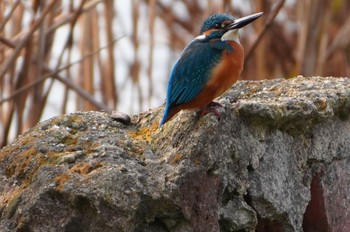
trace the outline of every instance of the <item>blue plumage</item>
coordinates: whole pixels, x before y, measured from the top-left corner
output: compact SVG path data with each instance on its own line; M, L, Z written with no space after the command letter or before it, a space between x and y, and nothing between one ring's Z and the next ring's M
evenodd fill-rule
M160 124L161 126L182 109L192 109L199 108L205 112L213 99L226 90L238 79L243 66L243 49L238 40L238 29L248 24L261 16L263 13L258 13L238 19L226 14L215 14L207 18L200 29L201 36L199 36L186 46L179 59L174 66L170 75L164 115Z
M174 66L170 75L170 76L166 101L166 108L161 124L162 125L168 118L170 110L178 105L190 102L192 100L199 94L209 80L211 73L210 71L220 62L223 50L227 50L229 51L233 49L226 42L219 39L213 41L213 39L222 37L222 33L215 35L214 33L203 39L198 39L194 40L186 47L181 56Z
M210 16L205 20L200 30L200 34L203 34L204 32L209 30L213 28L213 26L217 25L219 27L221 26L222 22L227 21L233 21L236 19L232 16L227 14L218 13Z

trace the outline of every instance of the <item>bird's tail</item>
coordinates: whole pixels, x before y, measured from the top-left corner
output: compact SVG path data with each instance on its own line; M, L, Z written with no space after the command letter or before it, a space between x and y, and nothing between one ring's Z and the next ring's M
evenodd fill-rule
M162 127L169 119L169 108L166 108L162 119L160 123L160 127Z
M176 113L180 111L181 110L177 107L174 108L166 107L163 118L162 119L160 123L160 127L161 127L173 117Z

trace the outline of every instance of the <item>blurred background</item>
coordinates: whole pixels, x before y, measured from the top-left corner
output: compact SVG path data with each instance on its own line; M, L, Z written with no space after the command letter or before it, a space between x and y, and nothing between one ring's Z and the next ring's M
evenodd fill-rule
M169 72L184 47L197 35L203 20L209 15L216 12L225 12L240 17L257 12L264 11L263 17L241 30L241 42L245 49L246 61L242 79L259 79L290 78L297 75L312 76L350 76L350 1L345 0L197 0L14 0L0 0L0 148L38 122L60 114L92 110L111 112L113 110L134 114L160 105L164 102Z

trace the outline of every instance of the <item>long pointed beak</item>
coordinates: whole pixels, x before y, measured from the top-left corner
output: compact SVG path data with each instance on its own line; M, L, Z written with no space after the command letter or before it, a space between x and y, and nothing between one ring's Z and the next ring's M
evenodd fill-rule
M229 25L228 26L228 30L237 29L241 28L252 22L258 18L264 13L262 12L258 12L260 13L257 13L250 15L237 19L235 19L233 23Z

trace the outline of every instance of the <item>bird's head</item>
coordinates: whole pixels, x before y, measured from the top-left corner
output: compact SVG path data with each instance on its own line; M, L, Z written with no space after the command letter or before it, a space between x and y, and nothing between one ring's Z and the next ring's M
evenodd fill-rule
M208 17L204 22L201 28L199 37L203 38L212 39L231 40L235 41L239 43L239 39L238 30L239 29L252 22L258 18L263 14L262 12L254 14L237 19L236 19L230 15L226 14L214 14Z

